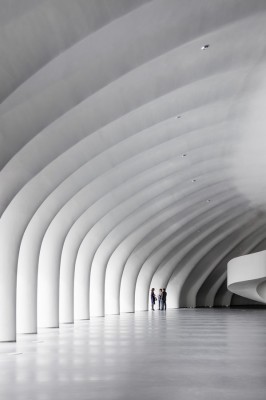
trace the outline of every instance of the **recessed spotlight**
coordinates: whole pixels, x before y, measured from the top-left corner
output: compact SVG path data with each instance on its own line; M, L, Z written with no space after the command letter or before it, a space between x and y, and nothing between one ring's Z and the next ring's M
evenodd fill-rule
M209 44L205 44L205 45L201 47L201 50L205 50L209 48L211 46Z
M209 199L205 201L208 203L210 203L212 201Z
M193 184L195 181L196 183L196 179L192 179Z
M181 118L181 115L179 115L174 118L179 119Z
M186 157L188 155L184 153L183 155L182 153L182 157Z

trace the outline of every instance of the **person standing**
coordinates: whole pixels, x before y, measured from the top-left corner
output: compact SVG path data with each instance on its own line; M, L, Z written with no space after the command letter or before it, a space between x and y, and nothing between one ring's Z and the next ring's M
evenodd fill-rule
M166 305L167 293L165 288L163 288L162 291L162 296L161 298L162 308L160 309L165 310L166 310L167 306Z
M162 289L159 289L159 293L157 297L158 297L158 310L162 309L161 308L162 302Z
M153 311L154 311L154 307L156 299L156 297L154 291L156 289L152 288L151 291L151 306Z

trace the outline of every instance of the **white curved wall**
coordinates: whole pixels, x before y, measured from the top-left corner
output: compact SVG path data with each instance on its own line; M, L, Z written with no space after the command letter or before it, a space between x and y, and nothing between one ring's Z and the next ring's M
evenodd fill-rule
M265 237L264 182L253 180L263 165L263 138L257 122L263 127L265 47L265 27L266 5L264 0L194 0L186 1L140 0L65 1L23 0L16 2L2 0L0 19L0 276L0 341L16 340L16 332L37 333L38 326L53 327L94 316L148 309L150 287L167 287L169 307L229 305L232 298L225 285L226 265L229 259L252 251ZM256 145L250 146L250 132L256 135ZM258 291L263 294L266 288L261 284ZM250 175L244 170L253 166ZM206 44L210 44L206 50L200 49Z
M227 274L227 283L228 289L232 292L244 297L251 299L255 301L261 302L266 304L266 251L262 251L262 252L250 254L233 259L228 263Z

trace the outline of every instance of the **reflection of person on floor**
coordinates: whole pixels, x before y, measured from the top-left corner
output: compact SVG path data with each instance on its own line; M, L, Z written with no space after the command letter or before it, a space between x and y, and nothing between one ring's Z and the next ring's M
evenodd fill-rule
M153 287L151 290L151 304L153 312L154 310L155 301L157 300L154 292L155 289Z
M162 290L162 294L161 301L162 305L161 308L162 310L166 310L167 306L166 308L166 303L167 293L165 288L163 289Z
M158 297L157 295L158 301L158 310L162 309L161 308L162 293L162 289L160 289L159 292Z

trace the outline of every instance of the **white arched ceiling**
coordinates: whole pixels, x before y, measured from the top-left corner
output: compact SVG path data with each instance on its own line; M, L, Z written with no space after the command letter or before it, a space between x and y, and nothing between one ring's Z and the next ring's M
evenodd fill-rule
M256 182L256 170L263 167L262 137L264 93L265 37L266 4L264 0L170 0L166 3L162 0L104 0L98 1L42 0L0 0L1 9L0 22L0 167L0 340L15 340L17 332L34 333L38 326L58 327L60 323L93 316L147 309L149 287L168 287L168 306L227 305L230 297L224 284L226 265L229 257L252 251L259 242L264 243L264 187L263 176Z

